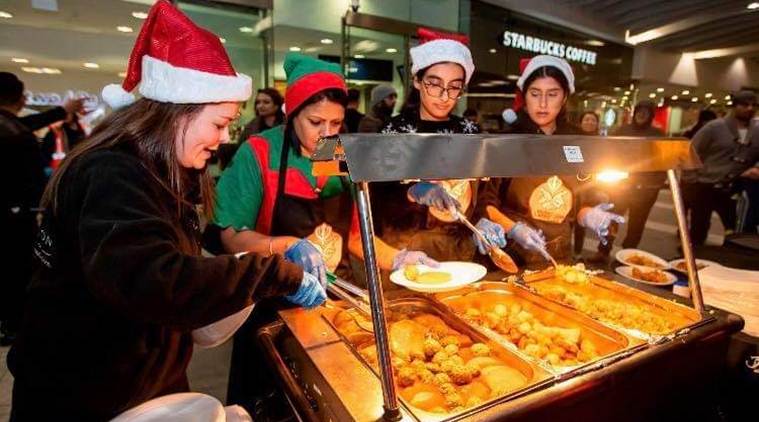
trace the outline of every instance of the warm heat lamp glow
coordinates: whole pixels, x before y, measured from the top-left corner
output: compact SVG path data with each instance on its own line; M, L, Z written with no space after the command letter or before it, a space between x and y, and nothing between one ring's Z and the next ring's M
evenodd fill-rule
M628 179L629 173L616 170L605 170L596 174L596 180L606 183L614 183L624 179Z

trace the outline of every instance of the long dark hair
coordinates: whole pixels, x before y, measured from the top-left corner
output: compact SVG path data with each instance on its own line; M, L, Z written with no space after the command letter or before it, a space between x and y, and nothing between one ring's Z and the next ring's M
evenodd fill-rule
M411 84L405 100L401 108L400 114L407 119L419 119L421 103L421 95L419 90L412 84ZM431 66L419 70L413 76L414 80L421 82L426 73Z
M301 111L308 106L319 102L325 100L339 104L344 108L347 106L348 100L348 94L343 90L336 88L330 88L318 92L310 97L302 103L292 112L288 115L285 127L285 139L289 141L290 146L296 151L300 151L299 140L295 133L293 119L299 115Z
M58 192L61 181L71 166L81 158L96 151L114 148L122 148L135 154L148 172L173 197L177 204L177 217L182 218L183 205L194 205L187 197L193 187L192 178L197 177L197 184L204 211L208 217L212 217L214 195L213 182L207 171L200 172L183 168L178 161L175 140L181 130L185 135L188 123L202 111L204 104L172 104L158 102L143 98L123 109L115 111L96 127L88 138L73 149L53 175L44 192L41 204L44 209L50 207L54 216L57 211Z
M280 92L274 88L268 87L257 90L257 94L264 94L270 97L273 103L277 108L274 127L283 123L284 123L285 117L282 107L284 100Z

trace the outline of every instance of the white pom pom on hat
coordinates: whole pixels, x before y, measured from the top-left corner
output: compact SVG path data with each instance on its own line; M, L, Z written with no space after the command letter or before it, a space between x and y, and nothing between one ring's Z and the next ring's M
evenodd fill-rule
M102 98L111 108L115 110L132 104L135 100L134 94L128 92L123 89L122 85L116 84L109 84L104 87L101 93Z
M158 0L152 7L142 27L130 56L127 74L122 84L106 86L102 92L103 100L113 108L119 108L134 102L135 96L130 93L138 86L142 97L161 102L180 104L200 104L233 101L245 101L252 95L252 81L249 76L236 73L218 36L198 26L166 0Z

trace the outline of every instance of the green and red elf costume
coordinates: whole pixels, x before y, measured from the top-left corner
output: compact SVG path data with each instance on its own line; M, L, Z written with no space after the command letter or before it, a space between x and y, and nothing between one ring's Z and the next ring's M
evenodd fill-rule
M340 177L315 177L312 173L312 162L309 157L301 154L300 142L292 127L277 126L247 139L239 148L231 163L222 174L217 185L214 224L222 229L231 228L237 231L252 230L268 236L289 236L304 238L313 233L316 227L325 222L335 227L340 224L329 218L350 220L352 206L348 187ZM255 414L272 416L279 399L285 398L277 392L275 379L263 363L264 358L255 341L256 330L276 317L275 309L286 305L280 302L259 303L251 316L235 335L228 391L228 402L242 405ZM288 118L313 96L325 90L338 89L348 93L340 66L300 54L291 53L286 56L284 64L288 85L285 95L285 111ZM334 209L343 209L344 213L334 213ZM348 233L341 233L346 240Z

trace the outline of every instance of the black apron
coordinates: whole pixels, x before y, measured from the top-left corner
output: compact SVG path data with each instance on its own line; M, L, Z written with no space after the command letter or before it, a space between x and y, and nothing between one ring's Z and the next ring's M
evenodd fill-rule
M270 368L256 339L257 330L277 319L277 310L297 306L282 298L259 301L250 316L235 334L234 339L227 396L227 404L237 404L242 406L253 416L254 420L281 420L289 415L289 406L283 392L279 390L276 379L276 375ZM270 236L291 236L302 238L309 236L321 224L326 222L343 236L343 250L347 247L347 236L352 208L350 195L344 193L328 199L306 199L285 194L287 163L291 147L290 142L285 138L280 159L277 193L273 209ZM338 273L345 276L345 272L339 269Z

